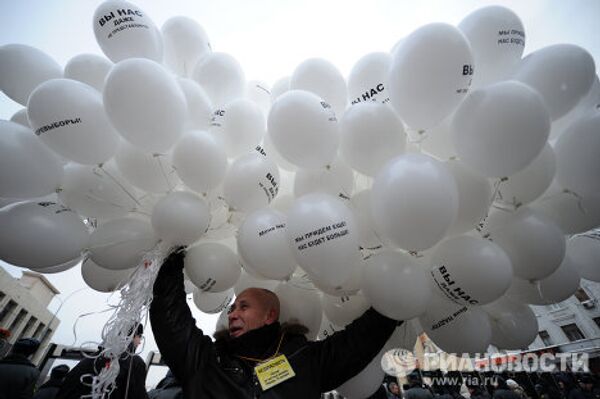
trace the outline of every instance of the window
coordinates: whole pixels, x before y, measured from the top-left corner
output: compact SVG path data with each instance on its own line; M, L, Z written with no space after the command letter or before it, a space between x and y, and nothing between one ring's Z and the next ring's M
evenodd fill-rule
M540 330L539 333L540 338L543 342L545 346L549 346L553 345L553 343L547 331L545 330Z
M585 302L590 300L591 299L582 287L578 288L574 294L574 295L579 301L580 302Z
M46 326L42 323L40 323L37 327L35 331L32 335L32 339L33 338L39 339L39 337L42 331L45 327Z
M20 338L26 337L26 335L37 320L38 319L33 316L31 316L27 322L19 335L19 339Z
M4 292L0 291L0 303L2 302L5 297L6 296Z
M17 329L21 322L25 317L27 313L27 311L23 309L21 309L18 314L16 318L14 319L9 328L9 331L11 331L11 333Z
M4 322L7 317L13 312L17 305L15 301L11 300L4 306L4 307L0 313L0 323Z
M596 317L594 318L593 319L593 320L600 329L600 317Z
M569 340L570 341L575 341L585 339L585 337L581 331L576 324L570 324L562 326L561 327L561 328Z

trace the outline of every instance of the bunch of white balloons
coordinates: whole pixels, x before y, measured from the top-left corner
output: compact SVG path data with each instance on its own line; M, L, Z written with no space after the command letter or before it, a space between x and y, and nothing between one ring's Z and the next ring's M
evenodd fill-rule
M109 0L99 6L93 18L95 36L105 56L78 54L62 69L49 55L20 43L0 47L0 90L26 108L0 124L0 243L0 260L44 273L61 272L84 260L82 270L85 281L96 290L111 291L127 280L144 255L160 242L189 247L184 270L199 309L219 313L244 286L263 286L277 291L283 303L282 318L297 317L309 327L312 338L343 327L370 306L392 319L418 320L423 330L444 350L452 352L483 352L491 343L502 349L524 348L537 336L537 321L528 305L560 302L574 293L581 278L600 281L598 234L586 233L600 225L600 85L592 56L585 49L571 44L548 45L522 58L526 37L522 22L514 12L501 6L484 7L466 16L458 26L441 23L426 24L398 42L389 53L375 52L360 58L346 79L329 60L310 58L270 88L263 82L246 80L243 69L232 55L213 51L203 27L187 17L171 17L160 30L143 10L129 2Z

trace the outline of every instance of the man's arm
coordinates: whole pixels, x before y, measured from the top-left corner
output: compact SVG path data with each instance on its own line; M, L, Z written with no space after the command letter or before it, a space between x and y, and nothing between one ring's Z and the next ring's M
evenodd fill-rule
M182 382L186 380L189 374L202 365L202 356L206 349L212 346L212 340L203 334L201 330L197 328L186 301L183 272L183 260L185 255L183 251L177 251L170 254L161 267L154 285L153 298L150 309L150 316L152 328L158 347L165 362L171 369L176 377Z
M349 379L357 374L368 365L371 360L377 355L389 338L399 323L382 315L370 308L361 316L350 324L343 330L335 333L324 340L313 343L311 349L315 351L317 366L320 371L321 388L323 392L335 389Z

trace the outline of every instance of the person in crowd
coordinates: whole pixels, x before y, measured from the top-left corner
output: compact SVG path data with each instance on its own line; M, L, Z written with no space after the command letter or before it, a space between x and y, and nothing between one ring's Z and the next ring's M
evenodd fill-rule
M44 384L42 384L32 399L55 399L61 387L65 377L70 369L67 365L62 364L55 367L51 370L50 377Z
M375 357L392 334L398 323L370 309L343 330L321 341L308 341L306 337L307 328L298 324L279 322L280 303L277 295L266 289L250 288L240 293L228 311L228 329L216 333L214 341L197 328L186 301L183 272L184 251L176 250L169 255L161 267L154 285L153 299L150 309L151 324L162 358L182 385L185 398L225 399L260 398L313 399L320 398L321 393L333 390L358 373Z
M577 385L574 377L572 374L564 372L565 373L559 373L556 377L563 399L586 399L581 389Z
M413 372L407 376L408 384L408 389L405 389L404 396L405 399L433 399L432 393L427 389L423 388L422 380L420 376L417 372Z
M583 375L579 380L580 389L582 394L585 399L600 399L600 390L594 387L594 383L593 378L589 375Z
M135 354L135 350L139 345L143 336L143 326L139 324L131 329L130 328L129 334L133 333L133 338L126 352L123 353L119 359L119 373L116 379L114 389L106 397L106 399L149 399L145 387L145 382L147 370L144 362L141 357ZM92 386L92 378L100 373L102 369L107 366L108 359L100 355L101 349L99 349L97 357L91 358L86 358L81 361L66 375L65 379L56 399L80 399L82 396L91 394Z
M489 393L479 385L479 381L476 381L476 379L471 379L473 380L468 380L466 385L469 392L470 396L471 399L491 399L491 397Z
M29 359L38 349L41 343L37 340L32 338L22 338L16 341L8 355L3 358L0 362L0 399L31 399L34 393L35 385L40 375L39 371Z
M515 380L511 379L506 379L506 383L510 390L511 390L517 394L521 399L526 399L528 398L524 390Z
M495 383L495 389L492 398L495 399L522 399L518 394L509 388L506 381L503 377L497 376Z
M171 370L168 370L166 376L157 384L156 388L148 392L148 397L151 399L183 399L183 394L181 385L177 379L176 379Z
M386 399L388 398L387 393L387 391L384 385L383 384L378 387L378 388L372 395L367 398L368 399Z
M388 383L387 388L387 398L390 399L395 399L402 398L402 394L399 385L395 382L393 381Z

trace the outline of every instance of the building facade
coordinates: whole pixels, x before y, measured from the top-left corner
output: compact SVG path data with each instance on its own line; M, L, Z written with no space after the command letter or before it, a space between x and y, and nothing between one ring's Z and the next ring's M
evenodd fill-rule
M31 360L37 364L43 355L44 350L48 345L60 322L47 308L50 302L59 292L43 275L29 271L24 271L20 279L16 279L0 267L0 328L8 330L10 334L0 356L4 355L7 350L20 338L35 338L41 341L40 347Z

